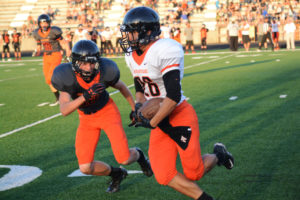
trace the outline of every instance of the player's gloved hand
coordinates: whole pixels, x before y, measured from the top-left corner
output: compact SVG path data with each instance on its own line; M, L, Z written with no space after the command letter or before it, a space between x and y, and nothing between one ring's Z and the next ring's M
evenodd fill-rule
M131 121L131 122L128 126L130 127L136 124L136 123L138 119L137 112L140 108L142 105L142 103L136 103L135 105L135 109L133 112L132 110L129 116Z
M140 111L139 113L138 111L138 115L139 119L141 120L135 123L135 127L141 127L153 129L156 127L152 127L150 123L150 120L145 118Z
M97 83L93 85L89 88L90 89L84 91L83 94L83 95L86 101L87 100L88 100L93 96L101 94L105 89L105 85L102 83Z

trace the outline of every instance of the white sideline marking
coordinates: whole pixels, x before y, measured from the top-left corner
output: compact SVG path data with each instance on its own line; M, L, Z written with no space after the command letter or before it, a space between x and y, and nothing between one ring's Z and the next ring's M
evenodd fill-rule
M0 179L0 191L3 191L17 187L19 187L25 184L30 182L38 177L42 174L42 170L36 167L29 166L9 165L0 165L0 168L8 168L11 170L1 178Z
M252 63L253 63L256 61L254 60L249 61Z
M184 69L188 69L193 67L198 66L212 62L226 58L233 56L235 54L233 54L226 56L217 58L215 59L210 60L202 62L192 65L185 67L184 68Z
M12 70L8 69L3 71L7 72L10 72Z
M280 94L279 98L286 98L288 96L285 94L281 95Z
M224 62L227 64L228 64L231 62L229 61Z
M31 75L30 75L19 77L4 79L0 79L0 82L12 80L21 79L31 77L41 76L43 74L33 74Z
M7 136L20 131L31 127L42 123L57 117L61 115L61 113L58 113L54 115L44 119L38 121L33 123L14 130L3 134L0 134L0 138ZM117 90L111 93L110 92L110 96L119 92L119 90ZM133 84L132 84L127 87L130 88L134 86ZM40 103L39 105L41 105Z
M239 98L236 96L232 96L228 99L232 101L233 101Z
M31 127L47 121L51 119L55 118L61 115L61 113L59 113L52 116L38 121L33 123L20 128L18 128L12 131L2 134L0 134L0 138L7 136L20 131ZM227 56L221 57L207 61L199 63L185 67L185 69L188 69L193 67L198 66L212 62L222 59L230 57L236 54L232 54ZM116 91L112 92L109 94L110 96L119 92L117 89ZM135 86L132 84L127 87L129 88ZM0 80L0 82L2 81L4 80Z
M4 106L6 104L0 104L0 106Z
M279 60L281 59L276 59L277 62L281 61Z
M39 104L36 106L40 107L44 106L50 103L48 102L44 102Z
M241 55L236 55L236 57L241 57L239 58L244 57L254 57L261 56L261 54L245 55L239 54ZM244 53L245 53L245 52L244 51Z
M200 59L204 58L200 56L198 57L192 57L192 59Z
M4 137L20 131L34 126L42 123L57 117L62 115L60 114L62 113L57 113L59 114L56 114L47 118L43 119L28 125L24 126L20 128L18 128L9 132L5 133L0 135L0 138L3 138Z
M35 68L30 68L29 71L35 71L37 69Z
M93 175L88 175L84 174L79 170L81 169L78 169L76 170L66 177L82 177L91 176ZM136 170L127 170L127 173L130 174L140 174L144 172L137 170Z
M17 67L25 65L24 63L18 63L16 64L11 63L7 64L0 64L0 67Z
M219 58L221 56L210 56L207 58Z

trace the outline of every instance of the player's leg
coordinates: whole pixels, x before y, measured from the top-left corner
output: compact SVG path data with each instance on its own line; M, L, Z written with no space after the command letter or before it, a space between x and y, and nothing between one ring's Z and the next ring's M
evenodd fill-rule
M99 117L95 117L91 118L91 116L87 116L82 113L80 117L80 122L79 126L77 130L75 146L76 150L76 157L77 155L80 170L82 173L87 174L99 176L111 176L111 181L107 190L107 192L111 193L116 192L120 189L120 184L122 180L126 178L127 174L127 170L119 167L114 167L104 162L94 160L94 154L99 140L100 134L101 129L96 127L100 122Z
M7 47L7 54L6 54L8 59L10 59L10 49L8 44Z
M120 113L115 103L110 99L106 106L102 110L103 114L101 115L102 121L102 126L110 141L113 153L118 163L125 165L131 164L137 161L141 168L143 172L146 176L152 176L153 173L151 169L150 164L147 158L141 149L136 147L128 149L128 143L126 135L124 130L122 124Z
M54 103L50 104L50 106L54 106L58 105L59 96L59 92L52 86L51 81L52 75L55 68L61 63L62 59L62 54L59 52L55 52L51 54L53 55L44 55L43 59L44 61L44 65L43 69L45 77L45 80L48 85L49 85L50 89L53 93L55 97L56 101Z
M176 161L178 152L176 143L167 135L158 128L151 131L150 139L149 153L151 165L156 179L159 184L166 185L181 193L194 199L198 199L203 193L203 191L195 182L190 180L182 174L177 171L176 166Z
M17 44L12 45L14 46L14 56L17 61L18 59L18 55L17 48Z

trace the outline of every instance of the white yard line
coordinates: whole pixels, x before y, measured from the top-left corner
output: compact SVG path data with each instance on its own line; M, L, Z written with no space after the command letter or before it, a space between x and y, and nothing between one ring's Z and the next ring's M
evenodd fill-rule
M61 115L61 113L57 113L59 114L56 114L47 118L43 119L33 123L11 131L6 133L0 134L0 138L2 138L12 134L20 131L37 125L45 122L52 119L57 117ZM205 64L219 60L224 59L230 57L234 55L236 55L236 53L234 53L232 54L227 56L221 57L207 61L203 62L188 66L187 66L183 69L188 69ZM116 90L118 91L111 92L110 95L111 96L118 93L120 91ZM130 88L134 86L133 84L131 85L129 85L128 88ZM0 81L1 83L1 79Z
M227 56L217 58L215 59L210 60L202 62L192 65L191 65L184 67L184 70L194 67L198 66L212 62L223 59L230 57L235 55L236 54L232 54Z
M61 113L58 113L54 115L44 119L38 121L30 124L28 125L26 125L20 128L15 129L11 131L7 132L3 134L0 134L0 138L2 138L12 134L20 131L37 125L45 122L55 118L61 116ZM110 96L118 93L119 91L118 89L117 91L113 91L115 92L110 93ZM130 88L134 86L133 84L132 84L127 87Z
M41 74L37 74L27 75L21 77L17 77L5 79L0 79L0 82L13 80L25 78L34 77L43 75L42 72Z
M59 114L56 114L52 116L38 121L28 125L24 126L20 128L15 129L11 131L0 135L0 138L6 137L7 136L20 131L34 126L42 123L57 117L61 115L61 113L57 113Z

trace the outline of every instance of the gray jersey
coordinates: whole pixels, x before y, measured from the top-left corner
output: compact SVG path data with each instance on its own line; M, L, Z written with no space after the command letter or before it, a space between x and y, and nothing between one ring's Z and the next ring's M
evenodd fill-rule
M40 28L35 30L33 33L33 36L37 42L38 45L42 45L44 49L44 52L48 53L57 52L61 51L62 49L60 45L59 40L63 39L62 35L62 31L59 27L53 26L49 28L47 32L42 32Z

